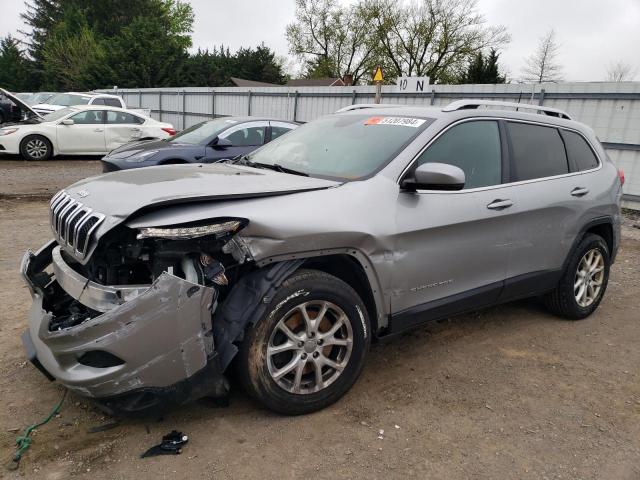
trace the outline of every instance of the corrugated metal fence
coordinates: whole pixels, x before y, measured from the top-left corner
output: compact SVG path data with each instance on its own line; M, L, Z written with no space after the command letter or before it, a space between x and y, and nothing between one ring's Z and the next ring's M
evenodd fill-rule
M640 210L640 82L592 83L477 85L430 85L427 93L398 93L395 86L383 86L383 103L442 106L456 99L469 98L514 101L555 107L566 111L573 118L589 125L594 129L614 162L626 172L625 205ZM153 118L172 123L179 130L206 119L219 116L260 116L306 122L355 103L374 103L374 86L350 87L258 87L131 89L116 90L131 108L151 109ZM101 91L114 93L113 89Z

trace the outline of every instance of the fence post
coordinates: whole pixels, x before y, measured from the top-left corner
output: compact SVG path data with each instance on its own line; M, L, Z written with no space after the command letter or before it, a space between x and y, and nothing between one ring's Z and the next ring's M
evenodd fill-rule
M215 90L213 90L211 91L212 97L212 118L215 118L215 99L216 95L215 94Z
M159 121L162 121L163 119L163 114L162 95L162 91L159 91Z
M545 89L543 87L540 92L540 96L538 104L541 106L543 105L545 93Z
M436 90L432 88L430 100L430 105L432 105L433 106L435 102Z
M248 111L247 115L250 116L251 116L251 104L252 92L250 89L248 92Z
M354 88L352 95L352 104L353 106L356 102L356 98L357 94L355 89Z
M182 129L184 130L186 127L186 90L183 90L182 93L183 96L182 101Z
M141 103L142 97L142 93L140 89L138 92L138 108L142 108L142 101Z
M294 102L293 121L295 122L297 121L297 117L298 103L299 92L296 90L294 94Z

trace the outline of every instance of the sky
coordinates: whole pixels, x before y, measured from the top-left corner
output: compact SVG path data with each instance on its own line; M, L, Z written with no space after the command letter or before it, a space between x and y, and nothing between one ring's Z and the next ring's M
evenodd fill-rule
M562 64L564 79L568 81L596 81L605 79L608 66L617 61L629 64L636 70L635 80L640 80L640 0L478 0L478 11L484 15L489 25L505 25L512 38L511 43L504 47L500 57L501 65L512 79L520 78L526 58L534 52L542 36L551 28L555 29L557 40L560 46L558 61ZM233 51L242 46L253 47L263 42L281 56L288 56L288 47L284 29L294 19L294 0L191 0L195 15L194 31L192 36L194 48L209 48L223 44ZM23 0L0 0L0 37L24 28L18 14L24 9ZM345 4L354 0L338 0Z

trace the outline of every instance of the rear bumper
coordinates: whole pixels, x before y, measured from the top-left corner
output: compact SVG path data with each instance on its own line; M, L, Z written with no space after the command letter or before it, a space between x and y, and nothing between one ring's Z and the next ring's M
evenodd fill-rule
M33 364L49 377L58 381L73 391L96 400L114 413L127 413L157 410L207 395L225 395L227 387L214 350L211 322L214 292L212 288L194 284L164 272L152 285L136 287L136 291L123 294L121 288L98 285L79 275L64 261L55 242L51 242L35 254L30 251L23 257L21 272L32 294L32 304L28 321L28 329L23 338L26 353ZM53 330L49 327L52 321L75 313L82 317L71 326ZM50 281L42 271L51 265L55 274Z

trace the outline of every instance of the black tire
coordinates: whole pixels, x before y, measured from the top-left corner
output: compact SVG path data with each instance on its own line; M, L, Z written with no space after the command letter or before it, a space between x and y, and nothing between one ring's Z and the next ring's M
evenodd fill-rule
M334 276L316 270L300 270L284 281L271 301L263 317L248 331L239 349L236 366L238 377L248 393L268 408L279 413L290 415L298 415L317 411L335 402L347 392L361 373L371 340L371 328L366 308L357 293L347 284ZM298 348L268 357L267 348L283 332L278 328L282 321L291 321L298 312L296 308L304 303L307 309L329 308L320 323L327 322L324 332L319 327L314 341L302 326L305 322L301 313L298 334L306 338L305 342L297 342ZM310 367L312 371L301 374L300 389L305 385L307 392L293 392L278 384L270 372L270 368L277 372L276 361L289 364L297 354L309 359L296 365L304 364L304 372ZM344 314L350 326L350 331L345 322L336 334L325 337L344 342L351 335L352 340L350 353L346 354L347 346L321 346L322 336L328 334L327 328L338 316L339 309ZM317 391L312 391L317 384L317 365L334 356L337 364L344 363L342 371L325 365L319 367L320 378L329 384ZM307 350L316 341L316 351ZM297 378L293 372L294 378L291 383L293 389ZM286 374L280 382L289 381ZM340 324L335 320L332 325ZM344 356L339 360L341 351ZM316 320L319 312L313 316ZM285 356L284 360L278 356Z
M46 137L39 135L29 135L23 139L20 145L20 152L23 158L27 160L48 160L53 154L53 148L51 142Z
M5 122L3 113L0 110L0 124L1 124Z
M573 251L570 257L565 271L556 289L546 295L544 299L547 308L554 314L567 319L574 320L584 319L593 313L601 302L608 283L610 267L610 253L607 245L603 238L595 234L587 234ZM577 279L579 265L585 255L593 250L599 252L603 260L603 266L600 290L588 305L580 305L576 297L575 286Z

